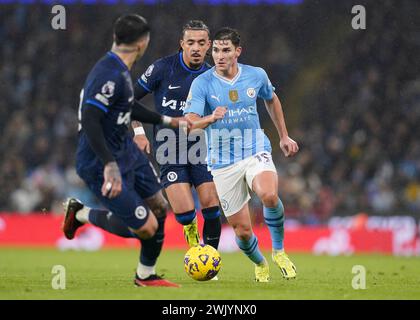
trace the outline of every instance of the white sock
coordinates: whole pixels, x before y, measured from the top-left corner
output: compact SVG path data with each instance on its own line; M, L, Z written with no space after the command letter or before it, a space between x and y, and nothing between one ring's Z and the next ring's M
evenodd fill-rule
M145 266L143 265L139 262L137 269L137 275L142 279L144 279L150 276L151 275L156 274L155 267L156 266Z
M90 208L86 206L83 207L83 208L76 213L76 218L79 222L84 223L89 223L89 214Z

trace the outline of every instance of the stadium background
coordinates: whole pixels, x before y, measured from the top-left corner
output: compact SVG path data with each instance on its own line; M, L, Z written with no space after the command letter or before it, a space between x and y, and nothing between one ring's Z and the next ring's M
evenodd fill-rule
M267 114L261 105L262 125L272 140L273 154L280 178L279 194L285 204L287 221L286 245L298 250L335 254L369 251L409 255L420 255L420 62L420 12L415 1L283 1L119 1L63 1L67 17L67 30L52 30L51 1L6 1L0 1L0 162L0 245L56 245L62 200L71 195L91 204L96 203L74 171L74 154L77 141L77 110L80 89L90 68L102 54L110 48L112 23L118 15L131 11L138 12L148 19L153 29L150 46L144 58L137 64L132 73L135 78L154 60L177 51L181 26L190 19L203 19L212 30L227 25L237 28L242 35L244 48L240 62L263 67L268 73L283 104L290 136L299 142L301 152L293 159L285 159L278 149L278 139ZM353 30L351 9L354 4L363 4L367 12L367 30ZM255 226L263 235L261 204L253 197L252 206ZM170 221L169 233L174 235L172 244L183 246L180 230ZM109 243L123 247L126 243L106 238ZM310 238L314 240L304 245L299 241ZM147 105L154 106L148 96Z

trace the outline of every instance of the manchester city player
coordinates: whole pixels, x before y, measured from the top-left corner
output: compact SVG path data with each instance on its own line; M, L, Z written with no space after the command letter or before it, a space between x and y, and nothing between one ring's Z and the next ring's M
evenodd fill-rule
M134 91L129 71L137 59L143 55L148 46L150 29L145 19L135 13L120 17L114 24L114 42L111 50L99 60L90 72L81 93L81 100L79 110L79 140L76 159L76 166L78 174L107 210L89 208L76 199L69 199L65 205L66 214L63 227L64 234L69 240L74 237L77 229L85 223L90 223L121 237L136 238L141 241L141 252L134 283L138 286L179 286L156 275L155 266L163 244L164 232L165 210L155 210L152 215L145 199L158 192L161 188L154 175L147 159L136 146L129 131L130 118L157 124L162 123L176 128L180 120L162 116L145 108L134 101Z
M185 112L187 118L193 122L193 128L207 128L208 146L208 163L211 168L217 191L225 216L235 232L238 246L255 264L255 279L259 282L269 282L268 263L259 250L258 241L252 230L248 205L250 188L262 200L265 221L269 229L273 247L272 256L273 261L280 269L284 278L288 279L296 277L296 268L284 251L283 243L284 233L284 210L283 205L277 194L278 186L278 177L272 160L270 142L261 129L258 117L256 99L262 98L279 134L281 149L286 157L292 156L298 152L298 144L288 136L281 104L264 69L238 63L238 59L241 53L240 37L236 29L224 28L217 32L213 40L212 51L215 66L193 81L187 101Z
M157 161L160 165L161 179L167 195L178 222L184 226L184 235L189 245L193 246L199 243L199 235L197 227L196 212L191 188L192 184L196 189L201 206L204 219L203 236L204 243L218 248L221 230L219 202L212 176L205 162L205 152L203 152L201 163L193 163L188 155L195 141L186 142L187 136L181 136L178 130L174 129L169 141L158 137L163 133L161 125L156 125L155 130L155 149ZM180 42L181 50L177 53L155 61L142 75L138 81L135 90L135 98L140 99L149 93L153 92L156 110L163 115L175 117L183 116L186 100L192 81L211 67L205 61L205 56L210 47L209 28L201 21L193 20L184 25ZM139 123L133 123L134 130L138 133L135 137L136 143L143 149L149 150L148 141ZM175 145L174 149L169 151L177 154L172 161L165 161L163 155L159 150L163 149L164 144ZM201 136L202 149L206 151L205 137Z

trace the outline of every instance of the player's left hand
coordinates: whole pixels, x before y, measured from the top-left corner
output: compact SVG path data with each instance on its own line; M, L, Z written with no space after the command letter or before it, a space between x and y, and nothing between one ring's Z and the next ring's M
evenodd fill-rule
M105 165L104 170L104 181L101 190L103 196L111 199L114 198L120 194L122 190L122 180L120 171L117 162L113 161L114 162L109 162Z
M285 136L287 137L283 137L280 141L280 147L286 157L290 157L295 155L299 150L299 148L297 142L290 138L291 137Z

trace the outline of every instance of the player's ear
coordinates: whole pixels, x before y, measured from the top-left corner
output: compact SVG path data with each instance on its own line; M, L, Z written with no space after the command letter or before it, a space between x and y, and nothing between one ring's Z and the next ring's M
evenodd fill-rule
M145 51L147 48L149 43L150 37L148 36L144 37L142 37L136 44L136 48L138 52Z
M184 46L184 40L182 39L180 39L179 43L181 48L184 50L183 44Z
M236 53L236 57L239 58L239 55L240 57L242 51L242 47L239 46L235 49Z
M206 56L211 56L212 50L212 42L210 39L208 42L208 46L206 52Z
M139 42L136 42L135 48L137 53L138 53L142 52L143 44L143 42L141 41L137 41Z

